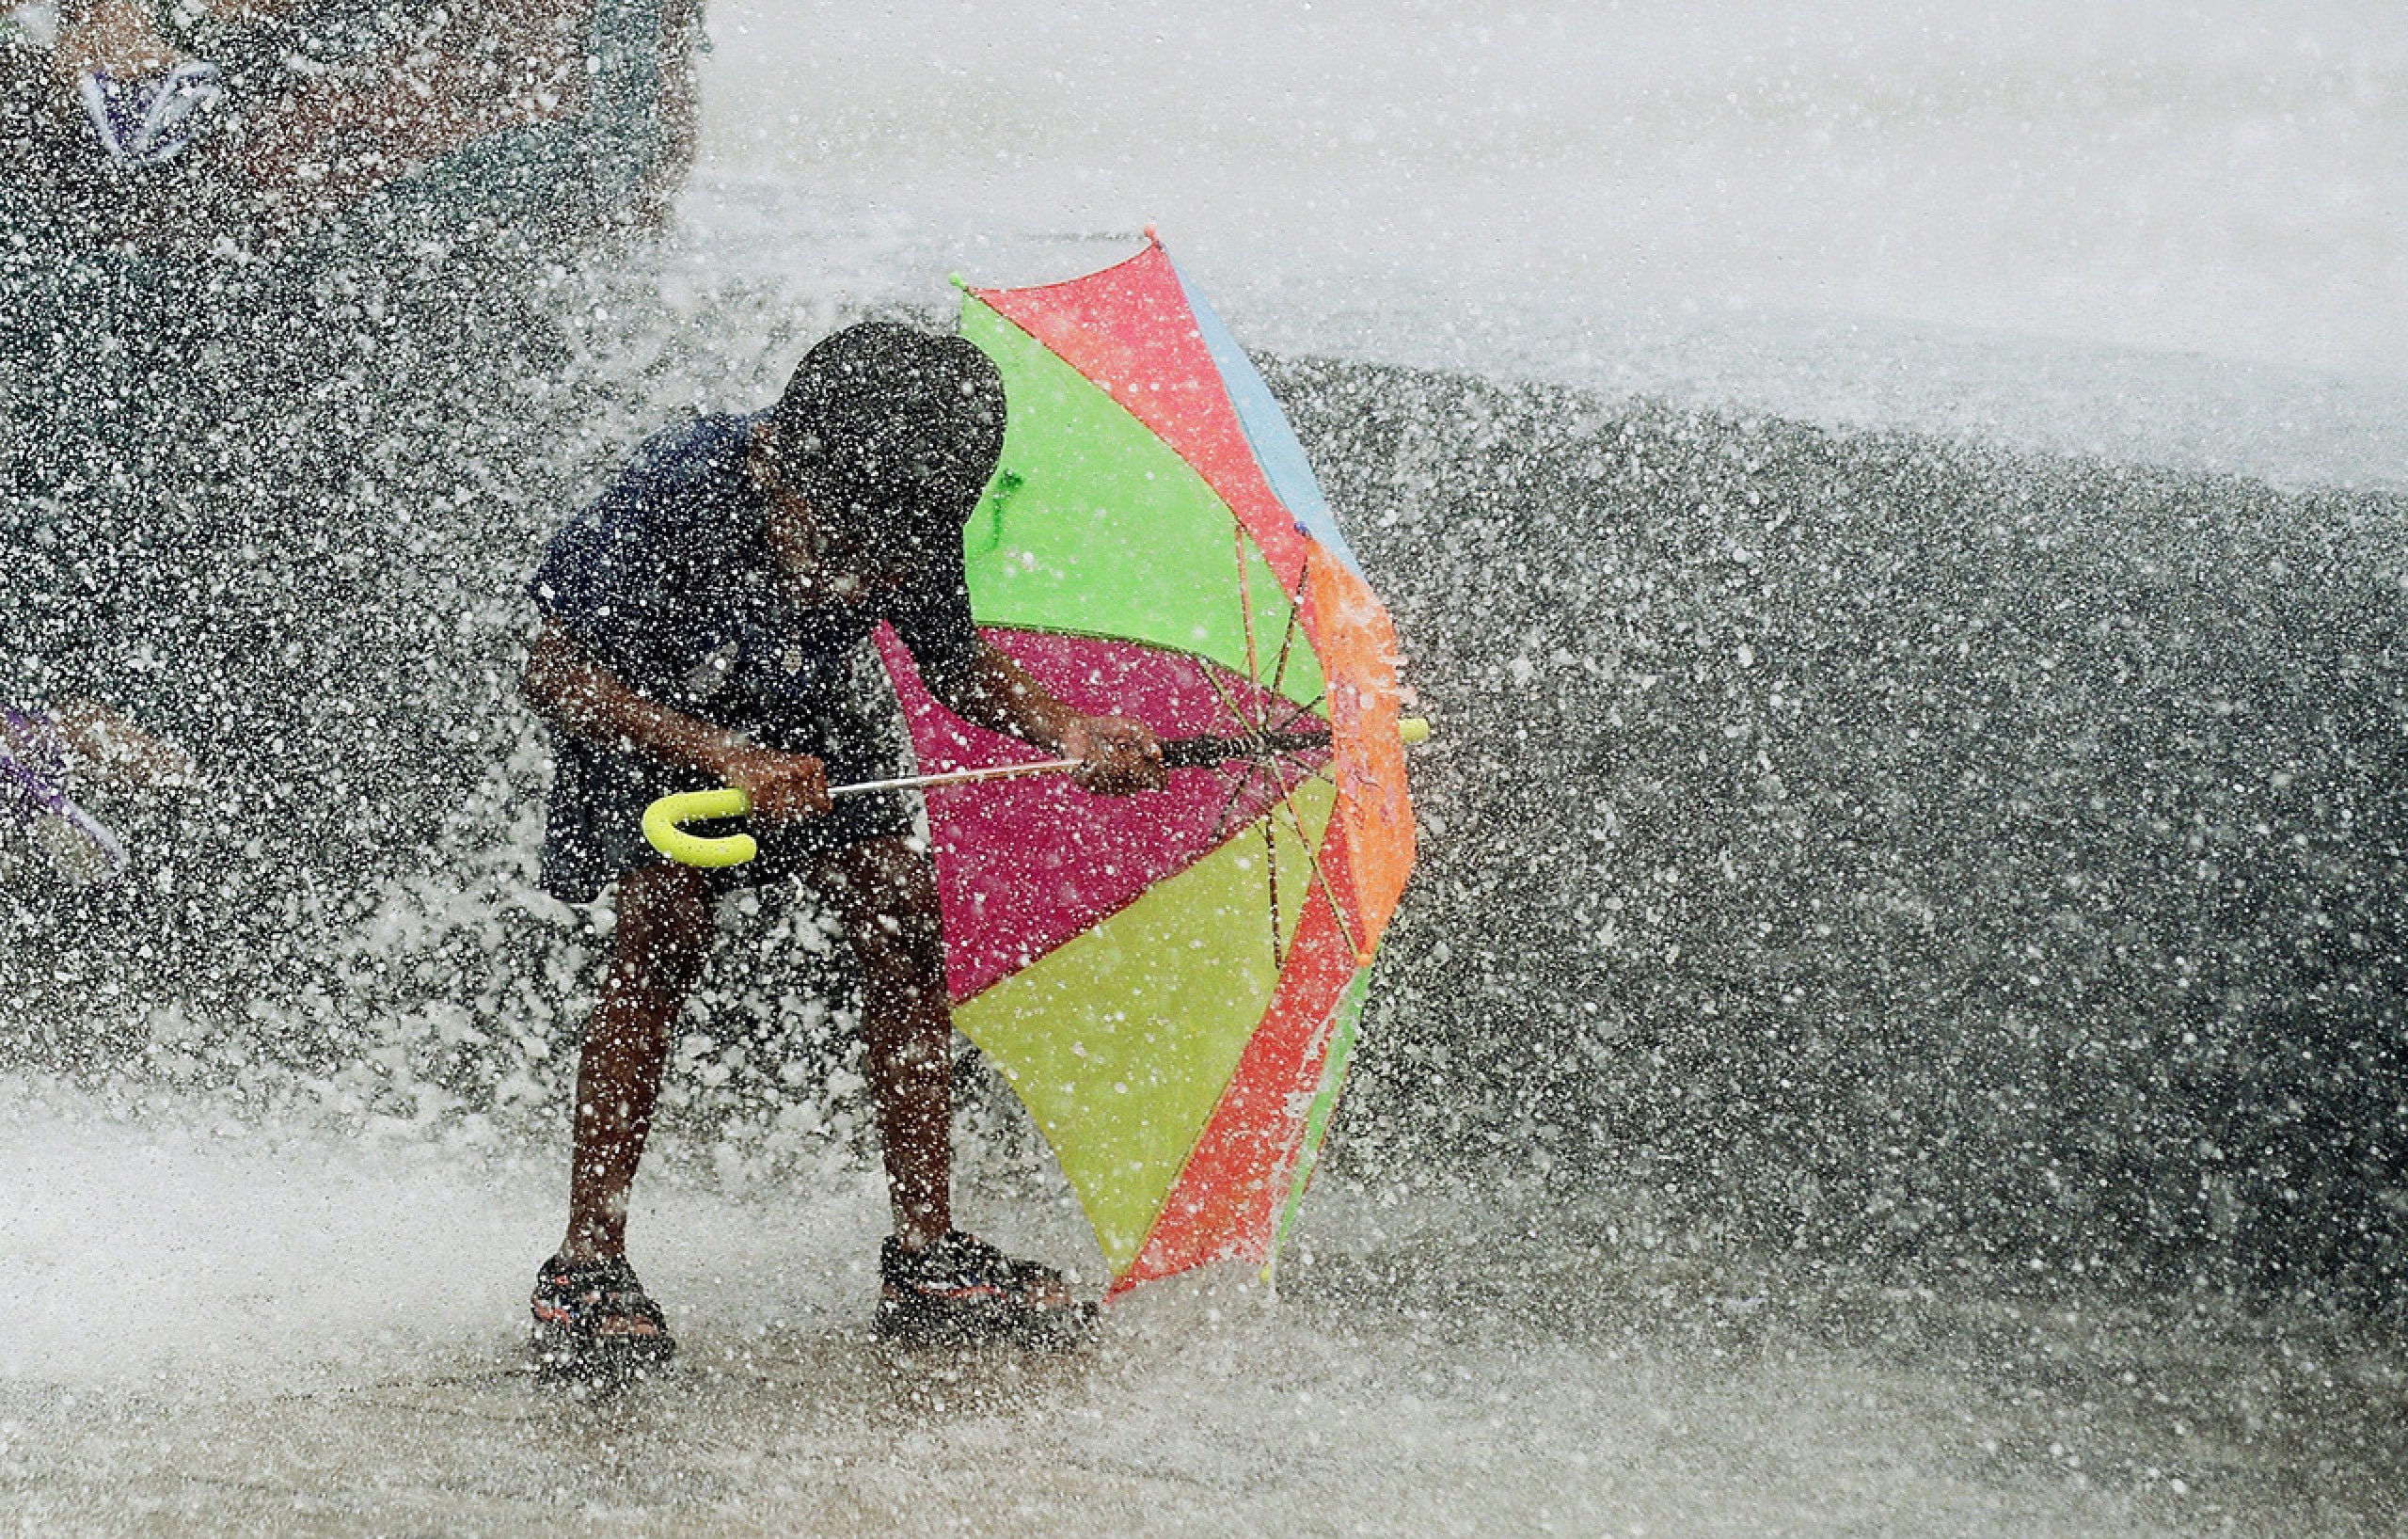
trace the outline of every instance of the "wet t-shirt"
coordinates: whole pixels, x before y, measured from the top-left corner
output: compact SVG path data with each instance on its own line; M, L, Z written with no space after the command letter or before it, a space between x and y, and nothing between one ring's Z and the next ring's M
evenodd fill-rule
M898 585L850 597L799 604L780 581L764 534L769 498L746 468L751 435L768 414L714 414L645 441L607 490L556 535L529 587L539 607L599 663L649 699L728 725L761 705L814 692L882 620L890 624L940 699L955 696L971 676L978 654L960 544L952 541Z

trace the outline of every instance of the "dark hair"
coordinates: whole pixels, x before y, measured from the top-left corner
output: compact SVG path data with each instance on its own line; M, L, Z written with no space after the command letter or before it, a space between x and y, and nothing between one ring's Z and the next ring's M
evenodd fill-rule
M1001 374L992 361L967 339L929 335L894 323L866 322L837 330L814 346L798 368L773 412L776 469L824 513L909 537L955 535L970 516L1002 453L1006 408Z

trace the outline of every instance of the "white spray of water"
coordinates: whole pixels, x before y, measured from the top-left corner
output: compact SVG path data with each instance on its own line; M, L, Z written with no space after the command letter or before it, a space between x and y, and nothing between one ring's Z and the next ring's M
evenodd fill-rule
M1255 343L1497 372L2317 479L2408 483L2408 17L2390 4L1867 5L1859 0L1487 8L1382 5L747 4L714 8L707 151L685 261L713 275L748 263L810 301L937 294L945 265L1010 282L1063 276L1154 219ZM2262 1415L2222 1392L2256 1374L2285 1393L2332 1377L2226 1365L2170 1323L2022 1332L2030 1372L1965 1361L1888 1337L1915 1301L1873 1299L1868 1334L1769 1331L1755 1285L1643 1257L1616 1263L1621 1300L1579 1331L1520 1335L1462 1286L1313 1295L1310 1265L1278 1312L1247 1289L1201 1283L1132 1310L1100 1366L1065 1378L994 1370L903 1392L858 1343L879 1201L859 1170L832 1170L826 1191L746 1197L652 1182L638 1221L694 1363L686 1389L593 1423L562 1423L507 1372L527 1277L558 1230L556 1159L407 1140L364 1146L169 1100L140 1105L12 1076L0 1083L0 1288L19 1308L0 1357L0 1469L52 1528L173 1526L524 1528L571 1514L628 1531L974 1529L1398 1531L2138 1533L2290 1525ZM1431 1229L1511 1242L1527 1210L1428 1205L1405 1221L1370 1197L1327 1192L1307 1234L1338 1255L1406 1258ZM1062 1254L1071 1223L1050 1209L995 1214ZM1596 1286L1576 1263L1549 1286Z

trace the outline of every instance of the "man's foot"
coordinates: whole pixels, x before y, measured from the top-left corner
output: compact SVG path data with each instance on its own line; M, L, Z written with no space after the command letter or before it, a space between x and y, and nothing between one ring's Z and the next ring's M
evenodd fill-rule
M974 1236L956 1230L921 1251L909 1251L891 1236L881 1249L881 1295L874 1323L879 1337L911 1344L967 1344L1002 1341L1034 1348L1076 1345L1092 1336L1096 1316L1094 1305L1074 1302L1060 1273L1035 1261L1013 1259Z
M531 1303L534 1322L533 1340L538 1365L548 1372L571 1374L625 1374L667 1364L676 1350L660 1309L645 1293L625 1257L573 1262L556 1255L540 1269Z
M77 79L78 94L98 138L112 162L123 167L148 167L166 162L188 147L197 118L220 103L225 93L215 65L189 58L156 75L121 80L102 70L89 71Z

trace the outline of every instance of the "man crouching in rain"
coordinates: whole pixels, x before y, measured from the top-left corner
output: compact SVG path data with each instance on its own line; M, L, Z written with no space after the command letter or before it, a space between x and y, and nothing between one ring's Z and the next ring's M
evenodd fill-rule
M540 1356L560 1368L658 1364L674 1351L664 1318L625 1257L629 1190L646 1141L674 1022L712 944L714 901L731 884L812 879L846 926L863 982L863 1039L895 1228L882 1246L879 1333L905 1341L1063 1340L1088 1321L1056 1272L952 1229L949 1207L951 1021L934 869L907 797L894 792L830 801L829 785L900 776L898 745L855 691L852 655L880 620L892 625L935 697L968 721L1084 762L1075 778L1091 792L1124 793L1164 784L1161 744L1139 722L1078 714L978 636L967 602L962 530L1002 453L1006 406L999 372L971 342L875 322L840 330L812 348L771 411L707 417L648 440L602 496L557 534L531 588L544 616L524 679L527 697L555 730L556 766L543 861L547 891L584 903L617 882L615 947L583 1045L576 1090L568 1230L558 1254L542 1266L531 1301ZM752 863L714 872L665 862L641 837L641 815L660 795L723 785L747 793L760 852Z

